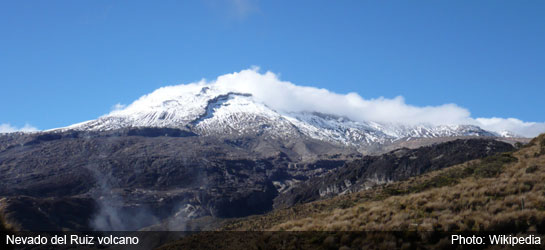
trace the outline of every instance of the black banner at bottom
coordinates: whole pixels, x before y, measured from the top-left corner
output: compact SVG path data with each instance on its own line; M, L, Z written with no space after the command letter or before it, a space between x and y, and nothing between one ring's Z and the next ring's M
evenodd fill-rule
M228 231L180 232L170 231L166 232L148 231L124 232L119 231L109 232L91 231L93 232L2 232L0 243L0 249L161 249L165 250L178 249L241 249L245 250L258 249L262 250L273 249L341 249L345 250L354 249L544 249L542 243L543 239L542 234L535 232L530 232L519 234L496 232L430 232L414 231L368 232L340 231L332 232L314 231L296 232L258 231Z

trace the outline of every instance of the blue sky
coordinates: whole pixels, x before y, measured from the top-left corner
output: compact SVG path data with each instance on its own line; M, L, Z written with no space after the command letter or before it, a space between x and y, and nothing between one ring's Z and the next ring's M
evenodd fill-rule
M472 117L514 117L524 121L545 122L545 1L253 1L249 0L163 1L99 1L1 1L0 6L0 126L20 128L27 124L42 129L60 127L95 118L108 113L116 103L126 104L162 86L198 81L202 78L213 79L220 75L240 71L256 64L263 71L272 71L282 79L300 85L309 85L339 93L357 92L364 98L404 96L406 104L418 106L438 105L453 103L470 111Z

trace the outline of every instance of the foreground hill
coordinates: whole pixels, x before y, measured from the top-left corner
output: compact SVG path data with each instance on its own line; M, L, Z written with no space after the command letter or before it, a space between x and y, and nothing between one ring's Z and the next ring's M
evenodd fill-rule
M210 239L210 232L185 238L180 241L163 246L163 249L191 246L198 242L205 245L217 241L232 242L233 249L247 246L282 246L286 248L311 248L320 249L370 246L387 249L408 247L413 248L444 248L450 246L450 232L476 231L523 235L530 233L545 234L545 186L542 182L545 178L545 135L540 135L518 151L466 162L455 166L411 178L405 181L390 183L381 187L274 211L265 215L236 220L225 223L220 231L273 231L278 233L248 233L243 244L232 239L240 236L217 233ZM279 233L277 231L292 231L293 233Z
M324 175L310 179L288 190L275 199L275 207L289 207L295 204L331 197L342 194L357 192L371 188L375 186L405 179L431 171L462 163L470 159L476 159L500 152L505 152L514 149L511 145L492 140L478 139L462 139L413 149L402 148L377 156L367 156L348 162L341 168L336 169Z

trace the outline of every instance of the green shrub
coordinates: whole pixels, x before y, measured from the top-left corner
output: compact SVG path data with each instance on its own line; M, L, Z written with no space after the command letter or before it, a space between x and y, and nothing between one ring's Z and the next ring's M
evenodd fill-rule
M502 171L505 164L518 161L518 159L514 157L509 153L503 153L493 156L487 157L481 160L481 162L473 166L473 176L477 178L489 178L498 176Z
M354 201L350 200L346 200L348 199L340 201L339 206L339 208L345 209L353 206L356 204Z
M407 193L402 190L401 190L395 188L389 187L385 187L383 190L383 192L390 196L399 195L400 195Z
M421 192L428 189L454 185L460 182L458 180L472 176L479 178L488 178L498 176L502 171L504 163L505 164L517 161L518 159L514 157L509 153L500 154L483 158L480 162L472 164L461 169L450 169L424 182L410 188L409 192L412 193ZM396 190L387 190L391 193L395 193Z
M410 191L414 193L421 192L428 189L441 187L445 186L454 185L458 183L460 178L456 175L450 175L447 173L448 174L444 174L436 176L431 179L424 182L413 187L412 187Z

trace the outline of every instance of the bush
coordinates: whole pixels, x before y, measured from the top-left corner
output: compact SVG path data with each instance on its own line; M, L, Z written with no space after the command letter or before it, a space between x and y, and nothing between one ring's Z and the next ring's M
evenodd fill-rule
M350 200L343 200L339 203L339 207L342 209L344 209L354 206L356 203L354 201Z
M509 153L503 153L501 154L484 158L479 164L474 165L473 176L477 178L489 178L498 176L502 171L505 164L518 161L518 159L514 157Z
M474 176L478 178L489 178L498 176L502 171L503 165L495 163L490 163L488 164L484 164L477 167L474 172Z
M431 179L413 187L412 187L410 191L414 193L421 192L428 189L435 188L452 185L457 184L462 176L452 175L450 174L453 174L448 172L445 174L439 175L434 177Z
M532 165L534 166L531 166L527 168L526 167L525 173L529 173L528 174L536 172L538 170L538 166L536 165Z
M383 192L387 194L388 196L401 195L407 193L403 191L395 188L389 187L385 187L383 190Z

